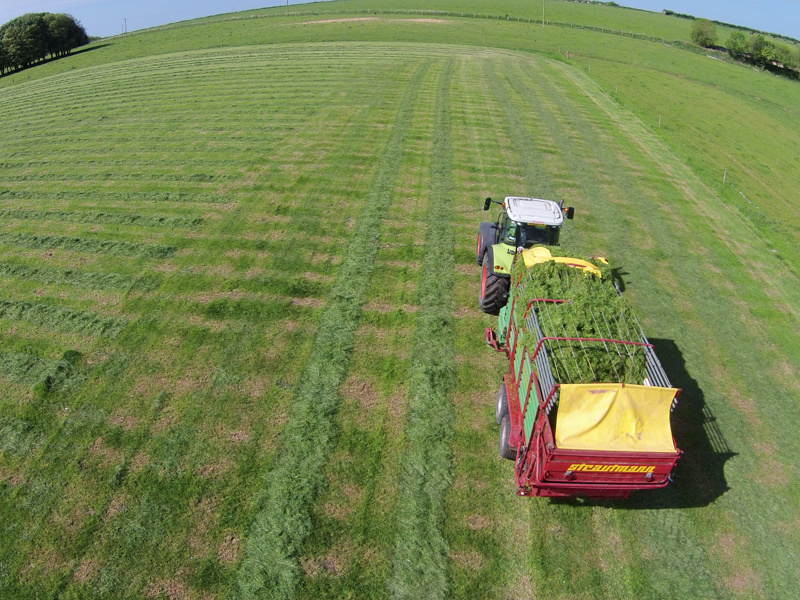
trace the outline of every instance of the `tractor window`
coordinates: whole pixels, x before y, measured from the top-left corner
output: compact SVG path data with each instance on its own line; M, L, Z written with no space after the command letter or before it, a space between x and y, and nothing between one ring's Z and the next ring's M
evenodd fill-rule
M505 212L501 212L498 219L498 236L497 240L499 244L500 243L507 242L507 238L509 227L511 222Z
M529 248L535 244L558 245L559 228L547 226L525 225L521 227L522 230L519 243L522 247Z
M516 247L521 226L517 223L513 221L509 220L508 223L508 228L504 231L503 240L505 243Z

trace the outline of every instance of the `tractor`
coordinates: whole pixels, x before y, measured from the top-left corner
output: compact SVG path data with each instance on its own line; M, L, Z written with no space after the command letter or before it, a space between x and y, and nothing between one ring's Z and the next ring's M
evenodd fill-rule
M503 209L494 223L488 222L481 223L477 242L476 261L482 268L479 302L481 310L487 314L496 315L507 302L510 284L510 275L514 257L519 249L527 249L537 245L557 246L559 242L559 234L565 217L571 220L574 216L574 207L563 208L563 202L525 197L509 196L502 203L486 197L483 211L488 211L493 203L500 205Z

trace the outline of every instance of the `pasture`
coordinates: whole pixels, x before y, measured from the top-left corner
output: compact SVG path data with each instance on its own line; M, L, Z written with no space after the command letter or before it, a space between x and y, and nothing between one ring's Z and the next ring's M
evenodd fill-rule
M790 597L798 582L798 420L800 413L798 206L793 200L800 153L798 84L658 44L615 35L487 19L370 15L259 17L275 10L160 29L99 42L95 49L0 80L0 384L0 597L377 598L755 598ZM684 390L672 424L682 457L672 487L623 502L555 501L515 497L511 463L497 458L494 398L505 363L483 343L483 329L494 321L478 311L474 241L485 196L530 195L566 200L577 212L562 234L562 245L609 258L673 382ZM608 9L552 2L565 18L607 19ZM362 3L340 2L335 8L360 9Z

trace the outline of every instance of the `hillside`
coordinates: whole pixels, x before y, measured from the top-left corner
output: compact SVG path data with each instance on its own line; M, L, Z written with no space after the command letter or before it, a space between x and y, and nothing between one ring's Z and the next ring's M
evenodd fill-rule
M390 13L423 4L346 1L301 7L340 13L282 15L283 8L229 15L104 40L73 56L1 79L0 266L0 532L0 597L219 598L227 597L728 598L789 597L798 586L798 451L800 276L794 188L800 172L799 84L645 39L585 29L486 18ZM583 254L608 255L674 383L683 389L672 427L683 455L673 486L623 502L525 500L514 495L513 466L497 457L493 402L505 364L482 340L493 319L478 312L474 242L484 197L516 194L565 199L578 210L561 243ZM688 39L689 22L643 12L552 1L548 19L668 39ZM441 0L437 9L541 17L522 2L456 4Z

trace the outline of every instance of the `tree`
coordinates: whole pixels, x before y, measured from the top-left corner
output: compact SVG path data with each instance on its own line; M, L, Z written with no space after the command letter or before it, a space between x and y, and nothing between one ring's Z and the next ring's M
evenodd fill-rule
M751 52L754 63L760 66L764 66L773 60L774 52L774 45L761 34L758 34L751 37Z
M2 35L2 31L0 31L0 75L5 74L6 69L10 68L8 58L3 42Z
M90 42L89 37L85 29L82 25L79 20L67 14L65 15L71 22L69 26L69 45L68 54L73 49L87 44Z
M796 66L795 61L795 56L792 50L792 48L785 44L779 43L775 43L774 46L773 60L774 60L785 68L793 68Z
M740 31L733 31L728 39L727 46L727 50L731 57L738 59L742 59L749 49L746 37L744 33Z
M9 22L2 28L3 35L2 40L7 52L11 67L26 67L37 61L45 58L46 54L47 27L44 20L44 13L28 13Z
M711 21L706 19L698 18L692 23L691 30L691 39L697 44L704 47L712 47L716 45L717 38L716 25Z
M26 67L46 58L48 54L52 57L68 54L75 48L87 44L89 40L87 33L80 23L74 17L64 14L38 13L29 13L8 22L0 27L0 74L4 74L6 70L13 70Z

